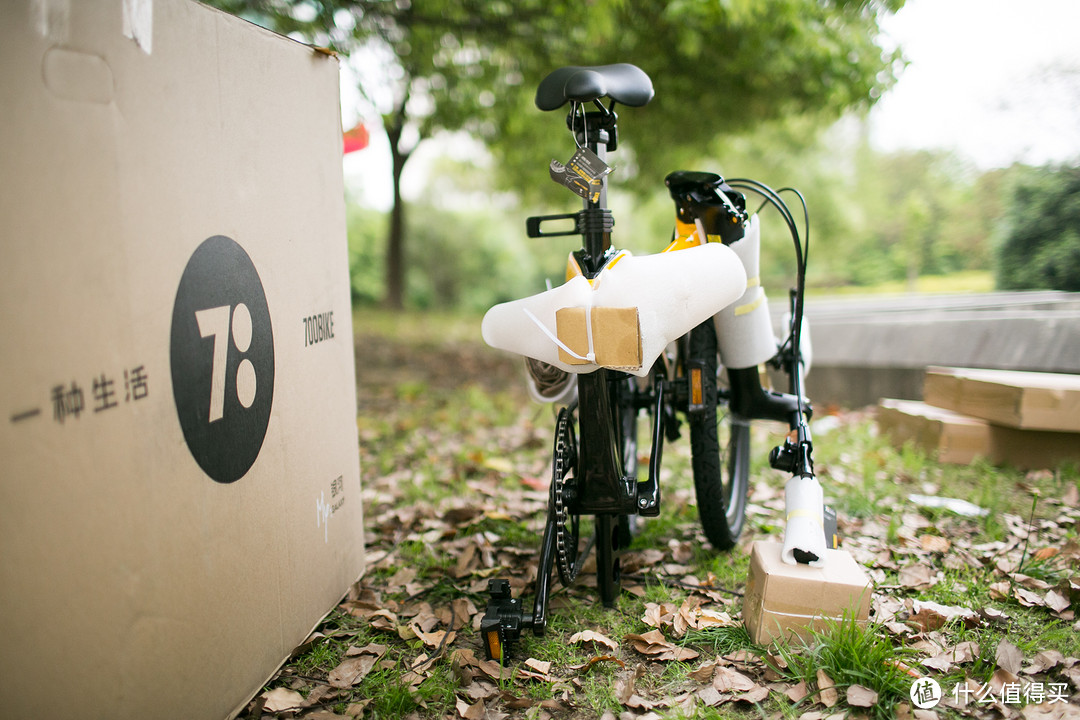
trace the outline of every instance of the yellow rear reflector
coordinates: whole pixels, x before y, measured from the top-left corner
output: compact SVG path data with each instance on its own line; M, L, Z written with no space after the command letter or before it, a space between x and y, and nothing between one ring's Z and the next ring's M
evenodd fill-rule
M486 633L486 641L488 646L489 656L494 660L501 661L502 657L502 650L498 630L491 630Z
M702 368L691 368L690 373L690 387L691 393L690 404L693 406L703 406Z

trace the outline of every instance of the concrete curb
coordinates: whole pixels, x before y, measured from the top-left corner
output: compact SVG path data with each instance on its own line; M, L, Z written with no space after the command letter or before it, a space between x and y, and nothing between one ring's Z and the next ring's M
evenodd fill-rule
M882 397L922 400L922 379L926 366L937 365L1057 372L1080 374L1080 293L1039 291L969 295L922 295L808 299L806 311L813 343L813 367L807 379L808 394L818 404L860 407L876 403ZM773 308L774 326L779 327L782 313Z

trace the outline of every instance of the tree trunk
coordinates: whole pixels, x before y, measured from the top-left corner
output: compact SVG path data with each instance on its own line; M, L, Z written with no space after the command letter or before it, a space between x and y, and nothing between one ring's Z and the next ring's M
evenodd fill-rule
M401 310L404 306L405 285L404 250L405 226L405 211L401 188L401 177L404 166L410 155L399 148L401 127L388 128L388 137L392 155L392 183L393 199L387 241L385 286L386 286L385 306L394 310Z

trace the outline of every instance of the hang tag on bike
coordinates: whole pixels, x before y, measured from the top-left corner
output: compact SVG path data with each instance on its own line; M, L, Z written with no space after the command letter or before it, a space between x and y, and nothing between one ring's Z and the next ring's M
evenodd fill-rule
M550 162L549 173L552 179L568 188L576 194L593 202L597 202L603 185L603 178L614 169L609 166L588 148L579 148L565 166L554 159Z

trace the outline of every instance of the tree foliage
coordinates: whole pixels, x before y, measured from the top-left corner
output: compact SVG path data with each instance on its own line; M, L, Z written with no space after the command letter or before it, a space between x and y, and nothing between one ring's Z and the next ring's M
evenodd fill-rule
M716 2L712 0L599 0L578 5L573 18L557 34L561 37L520 65L523 78L519 97L504 97L472 126L500 158L504 181L525 193L540 185L551 156L564 162L572 149L560 117L535 119L540 114L531 104L535 87L548 71L564 64L596 65L626 61L638 65L652 78L656 96L648 106L622 111L620 150L612 161L621 167L612 180L639 192L657 186L668 171L696 164L719 144L765 123L809 114L823 127L846 111L870 106L894 81L902 62L899 51L885 52L878 44L880 15L899 9L903 2L789 0Z
M531 104L537 83L558 66L632 62L652 77L657 97L648 107L634 109L631 122L624 124L621 179L639 187L656 187L666 172L698 160L716 137L733 134L775 118L811 113L832 119L848 108L870 105L894 80L900 61L898 52L885 53L879 45L878 18L903 6L903 0L598 0L585 3L542 0L212 0L219 7L319 45L375 60L381 72L363 74L361 93L379 111L393 154L394 205L388 229L386 291L389 306L402 306L405 290L405 212L400 192L401 174L418 143L441 130L466 130L484 141L498 158L497 173L505 185L521 191L548 187L546 167L552 156L564 161L572 149L560 119L544 118Z
M996 276L998 287L1009 290L1030 289L1049 289L1080 292L1080 167L1048 167L1022 168L1017 172L1008 204L1004 237L997 254Z

